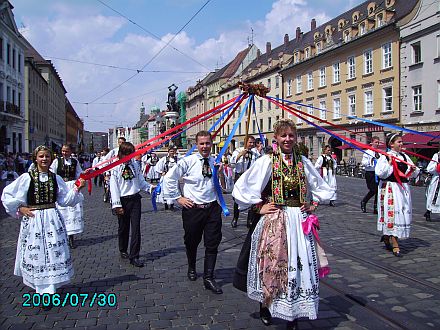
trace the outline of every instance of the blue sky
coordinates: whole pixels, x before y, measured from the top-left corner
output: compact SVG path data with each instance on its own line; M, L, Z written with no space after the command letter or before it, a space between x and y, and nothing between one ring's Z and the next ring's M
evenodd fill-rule
M131 71L105 68L55 59L54 57L133 68L140 68L152 58L158 51L189 19L207 0L100 0L109 6L122 13L149 31L160 37L162 41L157 40L107 7L98 0L11 0L17 25L25 36L43 56L53 60L64 82L70 99L79 115L84 118L87 130L105 130L115 125L133 125L138 119L139 107L142 101L148 109L156 104L164 109L168 85L176 83L182 91L206 74L208 68L212 70L229 62L237 52L246 47L251 27L254 31L254 41L259 48L264 50L266 41L270 41L273 48L281 43L286 32L293 38L297 25L304 31L309 31L311 18L316 18L319 25L362 2L358 0L309 1L305 0L256 0L212 0L170 44L203 65L197 63L169 48L165 49L146 69L180 71L175 73L142 73L119 88L87 106L81 103L90 102L107 92L132 75ZM179 73L189 71L198 73ZM95 103L117 103L113 104L99 104Z

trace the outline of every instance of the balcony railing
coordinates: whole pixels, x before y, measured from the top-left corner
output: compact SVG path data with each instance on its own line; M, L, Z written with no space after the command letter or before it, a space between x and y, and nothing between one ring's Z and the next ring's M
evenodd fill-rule
M12 103L5 101L0 101L0 112L6 113L18 116L21 116L20 110L19 106L16 105Z

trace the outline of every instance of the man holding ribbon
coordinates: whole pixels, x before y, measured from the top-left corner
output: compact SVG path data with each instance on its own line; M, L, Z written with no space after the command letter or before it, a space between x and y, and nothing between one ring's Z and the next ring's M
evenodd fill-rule
M214 272L219 245L222 237L221 226L222 228L221 207L217 201L218 197L214 186L213 175L214 157L211 156L212 136L208 131L199 131L196 136L196 141L198 152L178 161L176 165L167 172L163 181L166 197L177 201L182 207L182 214L184 233L184 240L188 262L188 270L187 275L190 281L197 280L196 265L197 249L203 235L205 248L204 269L203 281L205 288L217 294L223 294L222 290L214 279ZM179 189L179 180L183 180L183 194Z
M361 209L363 213L366 213L366 206L369 200L374 196L374 214L377 214L377 200L378 182L375 175L375 169L376 163L380 156L378 152L369 149L364 152L361 164L365 169L365 178L368 190L369 190L361 202ZM377 150L380 140L378 136L373 136L371 142L372 148Z

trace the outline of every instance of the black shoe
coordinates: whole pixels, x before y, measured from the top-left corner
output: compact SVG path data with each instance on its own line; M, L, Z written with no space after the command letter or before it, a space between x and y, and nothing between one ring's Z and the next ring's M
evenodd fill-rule
M144 267L144 264L142 262L141 263L137 257L136 259L132 259L130 260L130 264L135 267Z
M68 238L69 242L69 246L71 249L75 249L76 247L74 240L74 239L73 235L69 235Z
M272 324L272 317L270 312L268 308L267 307L263 307L261 303L260 304L260 319L265 326L268 326Z
M335 205L334 201L330 201L329 205L332 207L335 207Z
M249 218L247 221L247 225L246 223L247 228L251 228L252 222Z
M234 218L231 222L231 226L232 228L236 228L237 226L237 221L239 220Z
M169 208L171 211L175 211L176 210L173 204L171 204Z
M203 282L204 284L205 289L210 290L214 293L217 294L222 294L223 292L219 285L216 282L213 278L204 278Z
M288 321L286 325L286 329L289 330L293 330L297 329L298 325L298 320L293 320L295 321Z
M197 274L195 269L188 268L187 276L190 281L196 281L197 279Z
M128 259L129 258L129 254L126 252L121 252L120 255L121 258L124 259Z
M167 203L165 203L165 210L168 210L169 208Z
M361 211L364 213L366 213L366 203L362 201L361 202Z
M431 217L430 216L431 212L428 210L427 210L424 215L424 216L426 220L427 221L431 221Z

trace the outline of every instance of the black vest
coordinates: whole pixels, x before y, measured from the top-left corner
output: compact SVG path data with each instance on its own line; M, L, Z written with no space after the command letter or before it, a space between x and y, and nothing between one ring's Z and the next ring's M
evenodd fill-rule
M403 173L406 173L408 166L407 164L401 162L397 162L397 166L399 170ZM390 176L385 179L385 181L396 182L397 182L397 180L396 175L398 174L393 172ZM400 181L403 183L407 183L409 180L406 178L400 178ZM406 155L402 153L398 153L404 158L404 161L407 161ZM389 159L388 156L387 159Z
M71 159L71 164L70 166L65 164L63 156L62 158L58 158L57 174L62 177L64 181L71 181L76 179L76 175L77 165L78 163L76 159L72 158Z
M30 174L31 180L27 195L28 205L39 205L55 203L57 199L58 185L56 179L56 174L49 171L48 174L49 177L47 182L41 182L39 179L39 171L32 171L28 173Z

